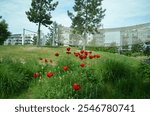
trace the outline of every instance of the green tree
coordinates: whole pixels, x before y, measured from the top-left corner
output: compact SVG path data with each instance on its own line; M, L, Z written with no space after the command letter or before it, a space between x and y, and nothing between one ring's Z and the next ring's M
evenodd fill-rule
M73 33L77 33L83 36L83 49L85 49L85 47L87 40L87 33L96 33L98 32L101 25L101 20L104 18L105 14L104 14L106 9L103 10L102 7L102 1L104 0L75 0L75 4L73 8L74 12L75 12L74 14L68 11L68 15L72 21L72 26L71 26L73 29Z
M0 18L0 45L3 45L5 40L9 37L7 36L10 36L11 33L8 31L8 25L4 19L2 19L1 15Z
M62 33L62 28L63 26L58 24L57 22L53 22L51 26L49 27L50 33L49 32L50 37L49 35L50 39L49 42L53 42L52 43L52 46L55 46L57 42L58 45L60 45L64 42L62 42L63 40L63 36L61 35ZM51 40L52 40L53 41L51 41Z
M29 11L26 12L27 17L29 20L30 21L37 24L38 26L38 35L37 42L37 46L40 46L40 29L41 25L43 25L47 27L52 24L51 17L52 19L51 12L52 11L54 11L58 4L58 2L52 3L53 0L32 0L31 7L29 10Z

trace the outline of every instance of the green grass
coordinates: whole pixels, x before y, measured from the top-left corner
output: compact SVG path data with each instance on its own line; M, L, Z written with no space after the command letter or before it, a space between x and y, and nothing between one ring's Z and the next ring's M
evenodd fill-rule
M0 46L0 66L1 90L3 94L1 94L0 98L27 98L55 99L66 98L75 99L73 98L82 99L104 99L108 98L112 99L133 98L131 99L140 98L150 98L150 94L149 90L150 85L149 70L147 70L150 66L146 64L144 66L139 59L133 57L129 57L122 55L104 52L93 52L93 54L101 54L101 58L95 59L91 59L81 60L73 55L73 51L74 52L79 50L76 48L71 48L72 54L68 55L65 47L53 48L47 48L45 47L39 48L32 46ZM73 90L72 86L75 82L81 85L81 89L77 91ZM40 57L49 59L53 61L52 63L48 62L48 63L39 60ZM54 76L48 78L45 74L49 71L54 72ZM36 72L37 72L43 75L34 79L32 75ZM67 66L70 68L66 71L63 71L63 66ZM84 68L80 67L80 63L85 63L86 65ZM54 56L57 51L60 54L59 57ZM23 61L26 63L21 63Z

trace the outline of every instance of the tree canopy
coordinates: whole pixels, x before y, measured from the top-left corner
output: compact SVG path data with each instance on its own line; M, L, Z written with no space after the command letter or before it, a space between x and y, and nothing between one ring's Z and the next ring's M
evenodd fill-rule
M8 25L4 19L3 20L1 15L0 18L0 45L3 45L5 40L9 37L7 36L10 36L11 33L8 31Z
M52 24L52 19L51 21L52 16L51 15L51 11L54 11L58 4L58 2L52 3L53 0L32 0L31 7L29 10L29 11L26 12L27 17L29 20L30 21L37 24L38 26L38 35L37 44L39 47L40 43L40 29L41 25L43 25L47 27Z
M68 11L68 15L72 21L72 23L71 27L73 28L73 32L78 34L83 35L83 49L85 49L86 41L86 37L87 33L94 34L94 33L98 33L101 26L101 20L104 18L105 14L104 14L106 9L103 10L102 7L102 1L104 0L75 0L75 4L73 8L74 12L75 12L74 14Z

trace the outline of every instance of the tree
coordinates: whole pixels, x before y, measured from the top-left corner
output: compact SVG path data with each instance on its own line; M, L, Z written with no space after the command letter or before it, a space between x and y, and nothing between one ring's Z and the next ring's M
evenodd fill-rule
M53 22L51 26L49 27L50 33L49 32L50 37L49 35L50 39L50 40L48 41L52 42L52 46L55 46L56 42L59 46L60 44L61 46L63 37L61 34L62 34L62 25L59 25L57 22ZM53 41L51 41L51 40L52 40Z
M9 37L7 36L10 36L11 33L8 31L8 25L5 20L1 19L2 17L0 15L0 45L3 45L5 40Z
M27 17L29 20L30 21L37 24L38 26L38 35L37 42L37 46L40 46L40 31L41 25L43 25L47 27L52 24L51 17L52 19L51 12L52 10L53 12L58 4L58 2L52 3L53 0L32 0L31 7L29 10L29 11L26 12Z
M73 29L73 33L77 33L83 36L83 40L82 38L83 44L83 49L85 49L87 33L93 34L94 33L98 33L99 31L99 29L101 25L101 21L104 17L105 16L104 14L106 9L103 10L101 6L103 0L75 0L75 4L73 8L73 9L75 13L75 14L72 13L68 11L68 15L72 21L72 25L71 26Z

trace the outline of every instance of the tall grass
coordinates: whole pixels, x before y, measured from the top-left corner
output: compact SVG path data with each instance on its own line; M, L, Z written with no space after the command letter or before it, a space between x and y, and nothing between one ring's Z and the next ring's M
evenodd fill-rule
M32 76L35 69L36 64L35 61L27 61L25 62L18 59L12 60L14 59L6 57L4 58L5 57L1 58L0 65L0 92L1 90L0 94L0 98L11 98L15 96L20 94L20 93L28 88L30 83L32 80Z
M150 85L150 80L149 76L150 72L149 67L150 65L141 63L136 59L121 55L102 52L100 52L102 57L98 59L91 59L81 60L72 54L65 54L64 48L39 48L41 49L26 47L21 47L21 49L11 47L14 51L10 54L11 58L2 58L0 61L0 98L30 98L53 99L67 99L65 98L74 99L96 99L117 98L115 99L130 98L134 99L137 98L150 98L150 91L149 93ZM53 63L43 64L45 62L39 63L39 57L46 58L49 60L52 59ZM81 88L76 92L71 86L75 83L80 84ZM33 78L32 74L37 72L43 75L34 79ZM46 75L49 70L55 74L51 77L49 79ZM84 67L80 67L80 63L84 63L87 65ZM67 66L70 68L65 71L62 66ZM57 51L60 54L58 58L54 55ZM5 51L0 51L2 54L2 56L6 56ZM25 62L20 61L20 58L25 60ZM10 52L8 47L6 53Z

